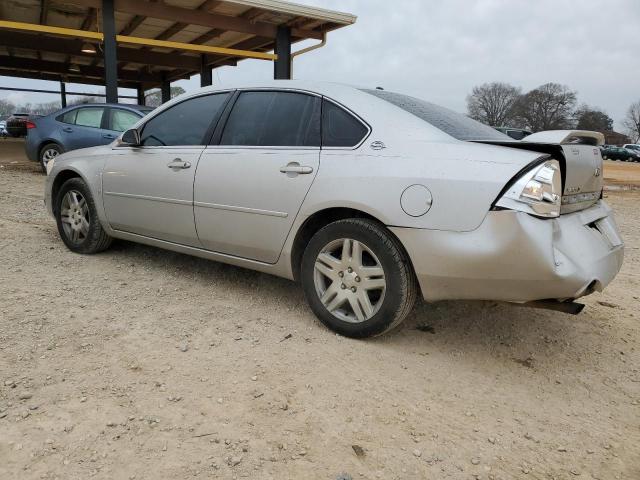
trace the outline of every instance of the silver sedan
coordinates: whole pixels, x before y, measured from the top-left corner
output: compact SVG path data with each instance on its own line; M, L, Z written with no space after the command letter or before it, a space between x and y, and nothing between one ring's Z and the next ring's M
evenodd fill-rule
M176 98L154 111L109 145L65 153L49 163L45 199L50 213L56 220L62 241L74 252L89 254L104 251L115 237L249 268L300 281L311 309L326 326L351 338L382 334L400 323L411 310L419 291L427 302L448 299L485 299L520 303L578 314L582 306L573 300L603 288L615 277L623 261L623 244L610 208L602 199L601 135L593 132L561 131L536 133L519 142L449 110L415 98L378 89L363 89L333 84L281 81L223 89L208 88Z

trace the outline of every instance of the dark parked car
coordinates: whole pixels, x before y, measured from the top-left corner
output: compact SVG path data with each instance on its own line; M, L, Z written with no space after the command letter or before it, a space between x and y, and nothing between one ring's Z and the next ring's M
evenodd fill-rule
M526 137L532 134L532 132L524 129L507 127L493 127L497 130L503 133L516 140L521 140Z
M25 149L29 159L40 163L44 172L48 162L59 154L67 151L110 143L153 108L149 107L127 104L84 104L65 108L49 115L27 122L27 137L25 143Z
M635 161L640 161L640 154L632 150L621 147L610 145L604 145L602 148L602 155L603 159L608 160Z
M30 119L30 114L26 113L14 113L7 119L6 124L6 129L9 135L13 137L24 137L27 133L27 123Z

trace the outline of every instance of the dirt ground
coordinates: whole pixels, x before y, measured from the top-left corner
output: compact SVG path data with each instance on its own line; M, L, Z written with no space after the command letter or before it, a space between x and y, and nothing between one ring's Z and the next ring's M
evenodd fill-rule
M400 330L378 339L359 341L338 337L320 325L306 305L300 287L286 280L122 241L103 254L83 257L69 252L59 240L53 220L46 215L42 202L44 177L21 156L19 143L0 142L0 479L283 479L640 479L640 312L640 192L610 192L607 199L613 206L627 245L623 271L605 291L583 299L588 306L579 317L489 302L447 302L418 305Z

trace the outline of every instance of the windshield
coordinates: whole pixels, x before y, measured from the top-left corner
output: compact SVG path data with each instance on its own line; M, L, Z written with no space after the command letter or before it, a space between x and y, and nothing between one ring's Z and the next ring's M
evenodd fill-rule
M410 113L459 140L470 141L490 140L503 142L514 141L511 137L499 132L493 128L480 123L464 115L426 101L402 94L381 90L362 89L362 91L368 93L388 102Z

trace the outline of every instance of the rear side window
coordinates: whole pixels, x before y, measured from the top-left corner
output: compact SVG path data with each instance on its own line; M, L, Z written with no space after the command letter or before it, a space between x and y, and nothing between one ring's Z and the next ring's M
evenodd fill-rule
M130 111L122 109L111 109L111 119L109 129L116 131L123 132L127 130L141 118L140 116Z
M100 128L104 111L104 108L81 108L77 110L75 122L76 125L96 128Z
M144 125L141 136L141 144L146 146L203 145L207 133L211 124L218 119L229 96L228 92L191 98L175 105L155 116Z
M267 91L258 92L242 92L238 98L230 114L220 141L220 145L249 146L273 146L320 147L320 98L302 93Z
M329 101L324 100L322 111L322 147L353 147L360 143L368 132L368 128L360 121L351 114L342 108Z
M75 124L76 117L78 110L79 109L74 109L69 111L58 117L57 118L58 121L69 124Z

